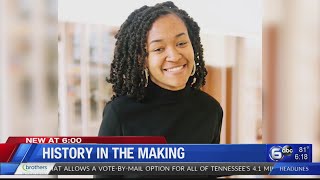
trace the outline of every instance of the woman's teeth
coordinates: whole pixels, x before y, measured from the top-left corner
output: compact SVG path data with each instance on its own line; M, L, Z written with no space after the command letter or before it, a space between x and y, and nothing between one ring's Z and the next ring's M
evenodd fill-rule
M173 72L181 70L184 66L183 64L182 66L174 67L175 68L165 69L165 70L169 72Z

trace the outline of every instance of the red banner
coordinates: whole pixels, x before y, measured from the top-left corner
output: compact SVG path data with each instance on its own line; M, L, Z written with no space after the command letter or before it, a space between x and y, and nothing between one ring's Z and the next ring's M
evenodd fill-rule
M161 136L109 136L101 137L103 136L95 137L87 137L65 136L54 136L50 137L38 136L32 136L28 137L9 137L6 142L7 143L33 143L37 144L48 143L90 143L111 144L165 144L167 143L165 138Z
M17 147L18 147L19 144L0 144L0 162L10 162L11 159L15 152Z

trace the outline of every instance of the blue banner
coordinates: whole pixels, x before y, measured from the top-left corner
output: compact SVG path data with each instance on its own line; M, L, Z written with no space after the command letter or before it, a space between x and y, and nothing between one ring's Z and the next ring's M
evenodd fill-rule
M312 162L312 145L310 144L303 144L305 145L299 144L267 144L267 148L268 152L267 161L270 162Z
M19 165L19 163L0 163L0 175L13 175L16 171L16 170Z
M311 144L227 144L193 144L189 145L167 144L149 145L125 144L31 144L21 144L14 156L11 162L312 162L312 148Z
M269 175L320 175L320 163L294 163L282 162L280 163L276 163L273 168Z

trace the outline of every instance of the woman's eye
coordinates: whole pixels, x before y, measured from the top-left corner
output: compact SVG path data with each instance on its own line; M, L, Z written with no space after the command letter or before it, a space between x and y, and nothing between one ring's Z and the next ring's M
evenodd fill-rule
M157 48L152 51L156 52L160 52L164 49L162 48Z
M181 47L183 47L189 42L179 42L177 45Z

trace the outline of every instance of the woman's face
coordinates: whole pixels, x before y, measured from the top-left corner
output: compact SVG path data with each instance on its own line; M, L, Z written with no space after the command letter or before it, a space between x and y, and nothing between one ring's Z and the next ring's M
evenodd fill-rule
M153 82L162 88L174 91L184 89L193 69L194 63L194 53L191 41L190 40L187 29L183 21L177 16L172 14L168 14L157 19L153 24L147 36L147 49L148 55L146 60L146 64L149 70L150 77Z

